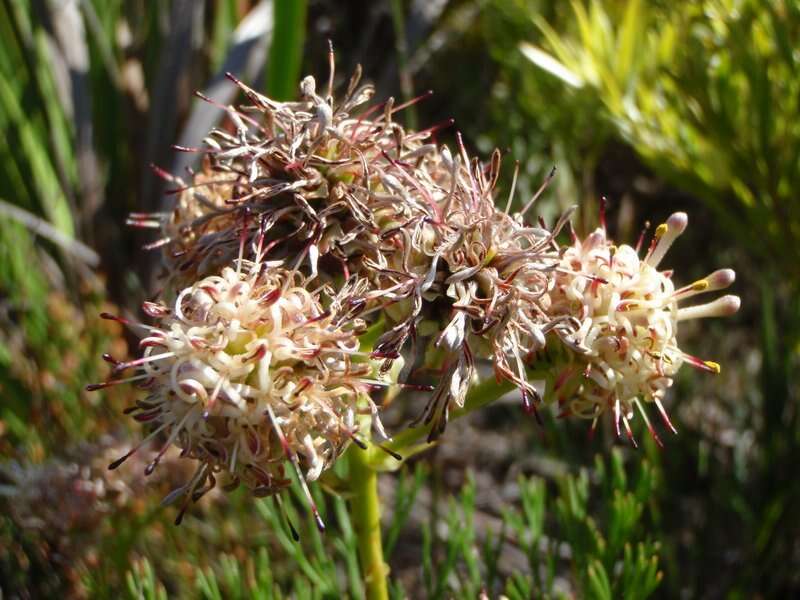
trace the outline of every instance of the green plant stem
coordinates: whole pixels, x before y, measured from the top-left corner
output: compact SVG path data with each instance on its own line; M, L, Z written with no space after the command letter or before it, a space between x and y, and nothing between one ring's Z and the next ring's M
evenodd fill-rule
M384 561L380 522L380 500L377 487L377 477L385 459L382 453L378 454L373 446L366 450L352 446L348 452L350 504L350 513L357 539L359 557L368 600L388 600L387 576L388 568ZM507 381L497 382L492 377L472 386L466 398L464 406L451 412L450 419L459 418L492 402L513 389L513 384ZM396 436L388 446L394 450L410 450L415 443L429 434L429 426L422 425L408 429ZM529 375L545 377L542 373L529 373Z
M349 450L349 475L351 496L351 517L356 534L361 568L368 600L388 600L387 572L389 568L385 565L382 544L380 518L380 501L377 485L377 473L370 465L371 450L364 450L354 447Z
M395 45L397 56L400 86L404 101L410 101L414 95L413 88L413 83L408 66L408 51L406 39L406 33L403 0L391 0L391 8L395 37ZM413 129L417 129L417 122L416 107L412 105L406 109L406 123L409 128Z
M295 97L301 67L305 34L305 26L307 7L307 0L274 0L274 25L272 43L270 50L266 76L268 94L276 100L289 100Z
M454 410L450 414L450 420L461 417L487 405L514 389L513 383L505 380L499 383L493 378L489 378L472 386L465 400L464 407ZM394 451L400 451L428 435L430 428L429 424L408 428L399 434L393 437L392 442L386 445Z

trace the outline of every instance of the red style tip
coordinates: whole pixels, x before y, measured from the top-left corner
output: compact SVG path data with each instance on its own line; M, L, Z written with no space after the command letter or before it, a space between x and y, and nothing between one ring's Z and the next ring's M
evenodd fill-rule
M599 213L599 219L600 225L604 231L607 229L606 214L607 205L608 201L605 196L601 196L600 200Z
M654 440L660 448L664 449L664 445L662 441L652 426L652 425L648 424L648 429L650 433Z

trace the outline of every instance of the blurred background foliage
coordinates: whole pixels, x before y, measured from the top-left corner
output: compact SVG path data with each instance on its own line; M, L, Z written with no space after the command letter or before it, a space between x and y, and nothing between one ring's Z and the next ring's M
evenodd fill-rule
M190 165L170 144L196 145L221 114L192 95L197 89L223 103L236 101L226 70L278 97L291 96L299 73L327 76L327 39L333 40L341 79L360 62L382 96L408 98L432 88L436 95L406 112L406 123L427 126L454 117L457 125L439 137L449 142L456 127L484 158L496 144L507 153L500 194L509 188L515 160L521 164L517 199L527 200L555 164L558 174L537 208L547 220L577 202L579 230L595 227L600 196L609 198L610 228L619 241L633 241L645 221L657 223L674 210L687 210L693 223L668 258L680 282L692 281L721 266L735 266L744 308L735 319L683 329L685 347L724 365L718 378L681 372L670 403L679 432L661 452L648 439L639 451L617 447L609 430L588 441L585 422L520 423L518 399L502 402L451 428L443 443L398 476L385 475L380 483L387 501L384 530L396 597L536 597L790 597L800 592L800 480L793 476L800 451L797 376L800 335L800 272L800 5L793 0L705 0L689 3L636 0L435 0L359 2L72 0L1 0L0 5L0 449L0 590L10 598L60 597L361 598L351 526L342 499L325 495L331 533L321 538L303 514L288 510L303 539L295 545L271 503L216 493L175 528L173 510L158 502L186 473L178 460L157 479L142 477L145 460L111 473L104 466L139 436L119 414L131 394L126 389L89 397L82 387L106 376L102 352L125 355L130 340L99 312L134 314L152 283L154 256L140 249L150 239L124 226L126 213L170 206L150 163L178 172Z

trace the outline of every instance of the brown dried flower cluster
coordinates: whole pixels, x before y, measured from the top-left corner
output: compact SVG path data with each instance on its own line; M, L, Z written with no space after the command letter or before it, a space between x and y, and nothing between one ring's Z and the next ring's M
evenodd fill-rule
M546 311L547 293L559 255L555 235L567 219L561 220L554 231L526 225L520 215L512 216L495 208L494 195L500 164L499 151L487 166L469 158L461 142L456 155L429 142L433 131L409 132L392 119L398 109L391 102L350 114L373 96L372 86L359 87L359 74L355 74L341 103L318 96L314 79L308 76L301 85L301 102L277 103L238 83L252 104L237 109L227 108L236 132L214 130L206 140L204 169L187 185L181 182L176 210L161 222L141 218L140 223L159 223L166 237L162 238L168 282L176 289L227 264L261 232L267 235L270 259L286 261L309 277L337 287L348 286L352 312L374 321L383 315L390 326L373 347L373 358L383 359L386 372L424 321L443 353L441 366L444 374L423 416L434 438L443 431L450 406L461 406L474 375L475 352L493 359L498 377L513 381L522 391L527 407L540 400L537 386L527 381L524 358L542 348L548 330L576 325L569 319L550 319Z

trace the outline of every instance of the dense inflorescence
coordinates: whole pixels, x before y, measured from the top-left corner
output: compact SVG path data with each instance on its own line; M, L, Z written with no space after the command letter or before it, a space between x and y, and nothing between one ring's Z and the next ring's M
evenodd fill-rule
M276 103L236 81L252 104L239 109L227 108L236 133L215 129L206 140L204 167L188 185L179 181L177 209L161 220L138 216L140 224L160 224L162 231L168 291L229 264L244 243L266 230L271 259L292 261L292 267L334 286L350 285L361 293L350 298L355 312L386 319L387 329L374 345L373 356L384 361L384 372L397 360L423 320L441 350L444 376L423 416L426 423L432 423L432 438L443 431L451 405L461 406L475 370L473 346L494 359L496 374L517 384L528 404L539 399L536 386L528 382L523 357L542 348L548 330L575 325L568 319L550 320L543 304L559 255L554 235L566 221L561 220L553 233L495 208L494 195L500 164L499 151L486 167L468 156L462 143L455 157L447 148L429 143L433 130L410 133L392 119L397 110L392 101L351 115L374 94L370 86L359 87L356 74L341 104L317 95L315 79L307 77L301 85L301 102Z
M680 309L678 303L701 293L722 290L733 283L735 275L731 269L722 269L689 285L676 289L672 281L672 271L659 271L657 267L673 242L686 228L688 219L685 213L675 213L656 230L653 240L644 258L640 258L639 250L626 245L615 246L608 238L604 227L599 228L583 240L575 239L563 254L552 297L551 311L574 316L582 325L576 332L561 338L572 351L573 363L561 371L559 392L567 413L595 420L606 410L613 410L616 433L620 435L620 419L631 441L633 437L629 422L637 408L655 440L660 442L642 405L642 400L655 403L667 426L675 431L661 402L676 373L684 362L713 373L719 373L719 364L701 360L679 349L676 337L679 322L686 319L731 315L739 309L739 297L728 295L707 304Z
M167 438L159 457L173 444L200 464L194 477L171 496L191 501L213 487L220 472L262 494L275 494L290 483L284 468L292 463L302 482L319 477L352 440L360 445L358 413L370 414L382 437L377 408L369 393L389 371L396 377L401 363L414 363L424 347L425 366L441 375L419 420L429 427L429 441L442 434L452 407L463 407L480 359L492 362L496 378L514 383L528 412L556 396L564 413L595 420L607 409L628 429L636 407L655 436L641 402L655 402L670 427L661 399L683 361L713 372L719 367L681 352L675 340L678 322L686 318L730 314L738 308L738 298L729 295L709 305L679 309L677 303L697 293L725 288L733 281L733 271L722 270L676 291L669 272L656 270L662 256L686 225L686 216L679 212L659 228L644 259L631 246L614 246L603 227L563 248L558 239L570 216L566 213L549 229L542 220L532 225L525 217L547 184L518 212L510 212L514 185L503 209L495 203L501 160L497 150L487 165L469 156L458 135L456 152L433 141L436 130L451 123L411 132L395 121L394 100L367 107L375 91L355 74L340 102L332 98L333 71L323 97L312 77L303 79L297 102L275 102L232 78L246 99L244 106L219 107L229 116L226 126L210 131L202 148L178 148L202 154L202 166L186 180L157 171L175 186L176 203L172 212L131 216L131 224L160 229L163 236L149 246L161 248L163 259L161 301L144 305L156 324L142 326L144 357L114 367L139 369L133 378L150 394L130 411ZM358 338L371 326L370 347L362 348Z
M143 308L155 321L155 325L140 324L142 357L130 362L113 361L115 373L138 368L140 374L99 384L94 388L125 382L136 382L149 393L128 410L136 420L153 426L150 439L163 432L167 440L145 471L148 475L155 469L165 452L174 444L199 465L193 478L175 491L171 498L185 497L184 508L215 486L218 474L224 471L231 485L245 484L258 496L272 495L291 484L285 468L287 463L297 469L301 483L316 479L356 437L359 403L373 410L366 378L373 370L360 351L358 335L363 332L363 321L348 319L337 309L322 307L320 294L309 291L302 276L258 259L254 262L240 260L217 275L210 275L179 292L172 306L149 302ZM330 307L342 306L342 297L328 299ZM134 449L112 464L114 468L134 453Z

